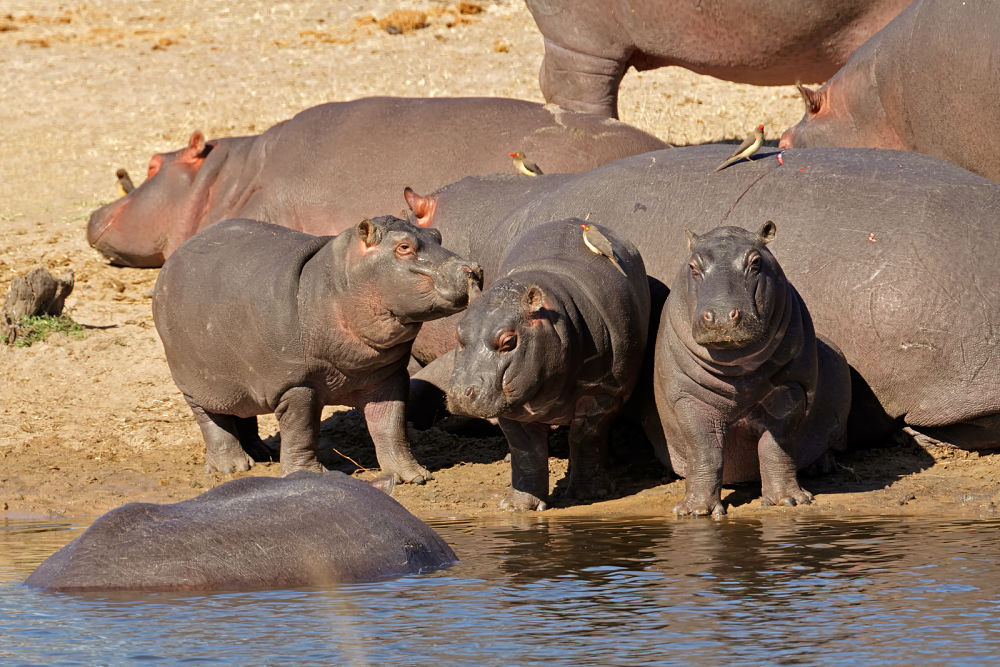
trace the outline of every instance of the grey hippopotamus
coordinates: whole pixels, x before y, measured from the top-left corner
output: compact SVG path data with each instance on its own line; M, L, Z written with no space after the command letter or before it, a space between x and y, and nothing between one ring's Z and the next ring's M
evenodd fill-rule
M551 425L569 425L569 465L567 495L574 498L599 498L610 490L603 467L610 425L632 392L640 372L646 343L649 313L649 290L643 262L635 247L606 228L591 226L581 219L568 219L535 226L514 239L497 274L482 295L473 300L457 326L457 348L437 361L453 368L447 386L450 412L484 418L498 418L511 450L512 485L500 506L515 510L546 509L548 492L548 438ZM593 251L588 245L604 244L608 255Z
M29 586L65 592L122 591L249 590L271 588L290 588L377 580L430 570L457 561L457 556L435 531L381 490L336 471L325 473L300 471L283 478L247 477L232 480L191 499L172 504L130 503L102 515L84 533L45 560L24 582Z
M676 65L725 80L762 85L790 84L797 81L820 82L833 75L856 48L906 7L910 0L827 0L807 3L800 0L576 0L527 0L527 5L545 39L545 54L539 75L544 99L569 109L617 117L618 87L629 65L641 70Z
M806 106L806 114L798 124L785 131L779 143L783 147L865 147L912 150L943 158L992 180L1000 182L1000 115L997 111L996 91L1000 89L1000 4L994 0L918 0L859 48L837 74L816 91L800 86Z
M165 264L158 277L153 296L153 315L173 378L190 405L206 442L206 467L224 472L248 469L262 446L257 435L256 414L276 413L281 433L281 468L283 475L299 469L323 470L316 456L322 406L332 404L356 406L364 413L381 468L399 481L421 482L431 476L411 455L405 429L405 404L408 388L407 366L411 345L423 321L461 311L467 304L470 290L481 287L481 268L442 248L438 230L419 228L403 220L388 216L364 221L336 237L320 237L249 219L224 221L186 241Z
M480 263L489 281L499 260L488 251L538 222L577 216L605 226L636 244L655 283L669 286L685 257L683 228L703 229L712 225L733 225L753 229L772 219L783 231L771 245L786 274L808 305L816 329L838 344L853 369L850 442L878 441L904 422L939 439L970 448L1000 447L1000 359L993 313L1000 311L1000 271L993 255L1000 244L1000 185L941 160L912 152L856 149L788 149L781 156L767 150L716 174L711 171L733 148L718 145L672 149L628 158L579 174L517 179L505 176L469 177L427 196L410 193L416 221L439 227L456 250ZM453 335L455 318L433 322L414 342L414 356L431 359Z
M469 175L497 172L516 173L509 152L523 151L547 172L578 172L626 156L666 147L664 141L625 124L521 100L498 98L398 98L381 97L323 104L306 110L256 136L220 138L206 141L200 132L193 133L187 146L175 152L155 155L150 161L147 180L126 196L93 212L88 226L87 241L115 263L135 267L158 267L183 241L213 223L230 218L259 219L316 235L337 234L366 216L400 212L399 193L407 184L425 192Z
M797 482L797 470L829 457L831 451L846 449L846 425L851 402L849 365L838 350L817 340L807 307L766 245L775 237L775 224L768 220L756 234L738 227L723 226L701 235L689 233L687 246L690 254L677 273L665 305L655 344L654 394L673 470L686 479L685 497L673 510L677 515L725 514L721 499L721 484L760 478L763 504L810 504L813 496Z

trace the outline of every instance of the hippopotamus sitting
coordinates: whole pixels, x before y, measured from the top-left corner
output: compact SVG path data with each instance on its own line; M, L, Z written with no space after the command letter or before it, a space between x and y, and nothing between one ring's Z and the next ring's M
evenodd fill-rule
M455 554L436 532L379 489L339 472L319 473L300 471L284 478L248 477L232 480L189 500L166 505L132 502L100 516L84 533L45 560L24 582L29 586L67 592L140 590L145 591L244 590L271 588L291 588L376 580L423 572L458 560Z
M738 227L720 227L700 236L689 232L687 245L690 255L673 281L655 343L655 398L673 470L686 479L686 497L673 509L677 515L725 514L721 499L721 484L761 478L763 505L811 503L812 495L798 484L795 472L844 447L851 386L849 368L840 351L816 339L808 309L766 246L775 236L775 223L767 221L756 235Z
M816 328L838 344L852 368L851 443L878 443L904 423L933 437L967 448L1000 447L1000 359L993 313L1000 311L1000 268L994 256L1000 244L1000 185L944 161L913 152L851 149L788 149L778 156L767 150L715 174L711 170L732 151L732 146L715 145L672 149L628 158L579 174L469 177L429 195L410 195L416 221L440 228L452 248L482 265L488 281L503 254L496 249L537 222L577 216L605 226L636 245L655 284L669 286L686 256L683 228L704 229L708 222L757 229L763 220L773 220L783 231L769 246L782 257L782 268L808 305ZM433 359L453 337L456 317L434 321L419 333L412 352L424 361Z
M838 73L816 92L800 86L807 112L801 121L782 135L780 147L873 147L916 151L943 158L992 180L1000 182L1000 115L997 111L996 92L1000 87L1000 44L996 38L1000 28L1000 4L994 0L918 0L858 49Z
M87 241L117 264L138 267L158 267L184 240L210 225L226 218L255 218L316 235L337 234L366 216L400 212L399 193L407 184L425 192L469 175L496 172L516 173L509 151L522 151L547 172L577 172L629 155L667 147L663 141L623 123L521 100L498 98L398 98L380 97L324 104L303 111L259 135L206 140L199 131L192 134L188 146L175 152L155 155L150 162L147 181L126 196L93 212L88 226Z
M610 425L631 393L639 375L646 341L649 312L649 289L642 259L633 245L605 228L589 225L577 218L537 225L517 238L508 251L498 274L479 298L473 300L457 327L457 342L448 390L448 407L453 413L498 419L511 452L512 485L500 506L516 510L545 509L548 492L548 437L551 425L568 425L570 446L567 496L587 499L607 494L609 487L603 467ZM595 251L591 246L605 249L606 255Z
M527 5L545 39L545 53L539 77L544 99L566 108L617 117L618 87L629 65L641 70L676 65L725 80L762 85L823 81L833 74L859 45L904 9L911 0L825 0L819 3L796 0L726 0L719 2L684 0L527 0Z
M257 435L256 414L276 413L281 433L281 468L283 475L300 469L323 470L316 456L322 406L332 404L358 406L364 413L381 468L403 482L422 482L431 475L413 459L405 433L405 404L408 388L407 365L413 340L423 321L458 312L467 305L470 289L481 287L481 268L441 247L439 231L419 228L401 219L388 216L362 222L336 237L318 237L259 221L237 220L221 222L184 243L162 268L153 293L153 316L174 379L191 407L206 442L206 468L225 472L248 469L262 446Z

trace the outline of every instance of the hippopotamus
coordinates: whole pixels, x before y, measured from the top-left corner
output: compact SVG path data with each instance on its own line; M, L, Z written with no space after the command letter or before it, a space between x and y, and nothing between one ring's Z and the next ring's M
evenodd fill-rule
M65 592L130 591L250 590L272 588L291 588L378 580L427 571L457 561L457 556L436 532L377 487L336 471L322 473L299 471L283 478L245 477L231 480L188 500L170 504L131 502L102 515L81 535L49 557L25 581L28 586Z
M831 451L845 449L851 385L849 366L839 350L817 340L808 309L766 245L775 237L776 225L767 220L756 234L734 226L722 226L700 235L688 231L687 247L690 254L678 271L666 302L655 344L655 399L673 470L685 479L685 498L672 509L678 515L725 514L721 498L721 484L761 479L763 505L809 504L814 496L798 484L797 470L830 456Z
M447 401L451 413L497 419L510 447L512 483L500 506L512 510L546 509L548 492L548 437L551 425L569 425L569 464L567 497L590 498L605 496L610 488L603 468L610 425L632 392L640 372L646 341L650 307L648 283L642 259L634 245L605 228L573 218L534 226L517 237L508 249L499 271L482 294L472 301L457 325L457 346L452 355Z
M469 293L481 287L481 268L443 248L438 230L419 228L399 218L387 216L364 220L338 236L315 236L263 222L239 219L219 223L186 241L164 264L153 291L153 316L173 378L191 407L206 444L206 469L224 472L248 469L264 447L257 435L256 415L275 413L281 433L280 462L283 475L300 469L323 470L316 456L322 406L332 404L356 406L363 411L382 470L405 482L424 482L431 474L413 459L405 431L405 404L408 388L407 366L413 341L423 321L459 312L468 304Z
M527 0L527 5L544 37L545 52L539 76L542 94L547 101L573 110L617 117L618 87L629 65L641 71L674 65L729 81L762 85L790 84L797 81L822 82L834 74L856 48L904 9L911 0L827 0L823 2L802 2L798 0L670 0Z
M868 147L917 151L945 159L994 181L1000 181L1000 123L995 94L1000 87L1000 46L996 38L1000 28L1000 4L992 0L918 0L863 44L837 74L816 91L800 86L807 110L801 122L785 131L778 144L782 147Z
M767 149L716 174L711 171L733 148L727 145L708 145L659 151L620 160L581 174L541 175L527 180L506 176L468 177L428 195L410 194L416 222L441 229L452 247L481 264L488 283L499 261L487 251L536 223L576 216L606 227L634 243L644 258L646 271L659 291L669 286L685 257L683 228L702 229L715 224L755 229L769 219L784 230L769 246L782 260L782 269L808 305L816 330L838 345L852 368L852 407L848 435L850 445L881 441L904 423L938 439L969 448L1000 447L1000 357L992 314L1000 309L1000 270L993 254L1000 245L1000 185L936 158L912 152L863 149ZM454 316L419 334L412 351L424 361L435 356L454 335Z
M209 225L231 217L263 220L315 235L331 235L349 228L365 216L400 212L399 191L406 185L426 192L469 175L496 172L516 173L509 151L524 151L546 172L578 172L625 156L666 148L666 143L636 128L598 116L575 113L522 100L498 98L403 98L377 97L319 105L303 111L258 135L207 140L194 131L186 148L152 157L146 181L126 196L93 212L87 230L88 242L118 265L157 268L183 241Z

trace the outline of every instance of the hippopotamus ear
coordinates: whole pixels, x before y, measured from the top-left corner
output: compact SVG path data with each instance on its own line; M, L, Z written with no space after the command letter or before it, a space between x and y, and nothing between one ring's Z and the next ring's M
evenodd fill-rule
M408 186L404 188L404 198L409 208L413 213L416 218L415 222L416 226L427 227L432 224L433 215L436 203L436 196L430 195L425 197L418 194Z
M535 285L530 285L525 290L523 296L523 303L527 314L532 315L536 313L542 309L545 295L543 289Z
M364 242L367 247L371 247L378 244L381 240L382 234L382 228L371 220L366 218L359 223L356 229L357 236Z
M776 234L776 224L772 221L769 220L763 224L758 233L762 244L766 245L773 240Z
M195 130L190 137L188 147L188 151L199 157L204 150L206 142L203 134L199 131Z
M691 252L695 243L699 239L698 235L690 231L690 229L685 226L684 230L686 235L687 247L688 251Z
M799 92L802 97L806 107L807 113L811 114L815 114L819 111L821 104L820 105L821 95L816 91L814 91L803 85L800 82L796 82L796 86Z

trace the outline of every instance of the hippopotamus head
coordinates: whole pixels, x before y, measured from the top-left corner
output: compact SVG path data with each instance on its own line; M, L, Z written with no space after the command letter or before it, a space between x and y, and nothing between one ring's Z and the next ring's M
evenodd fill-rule
M776 229L773 222L767 221L756 234L738 227L719 227L699 236L686 230L690 254L685 271L687 296L692 335L696 343L708 348L723 349L739 349L755 344L767 335L769 322L776 306L776 291L784 289L785 277L777 261L765 246L774 238ZM675 284L673 289L685 289L681 284Z
M198 177L207 158L218 142L206 142L202 133L197 131L192 134L187 147L173 152L154 155L150 160L146 181L123 197L94 211L88 223L87 238L90 245L109 258L114 264L136 267L157 267L162 265L165 259L181 242L194 233L207 205L204 197L195 195L208 190Z
M473 301L457 326L457 347L448 400L448 408L451 413L491 418L506 414L519 407L528 413L540 410L542 406L531 406L546 382L564 372L564 346L545 305L546 295L538 285L525 284L514 278L506 278L493 283L483 295Z
M378 218L362 220L356 227L338 236L337 243L346 245L345 264L352 299L371 304L379 303L378 308L404 324L417 323L459 312L467 306L471 295L482 288L482 270L478 264L462 258L441 246L441 233L436 229L419 227L393 216L383 216Z

